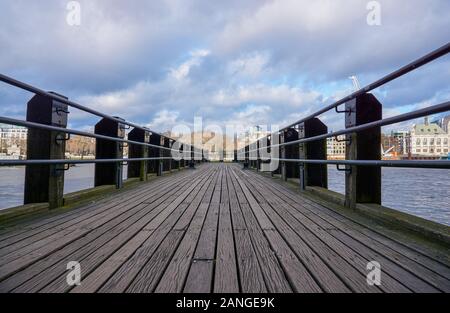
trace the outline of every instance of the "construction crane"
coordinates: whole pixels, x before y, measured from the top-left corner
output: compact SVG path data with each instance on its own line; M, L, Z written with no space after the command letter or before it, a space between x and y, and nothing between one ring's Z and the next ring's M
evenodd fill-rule
M389 149L385 150L384 149L383 145L381 145L381 151L382 157L392 157L393 155L394 154L390 153L395 147L395 146L390 147Z

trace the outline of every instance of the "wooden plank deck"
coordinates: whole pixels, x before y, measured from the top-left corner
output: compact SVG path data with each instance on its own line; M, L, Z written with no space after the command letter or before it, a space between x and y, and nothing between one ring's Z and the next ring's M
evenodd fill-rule
M41 218L0 233L0 292L232 292L450 292L450 271L448 254L440 259L392 239L376 230L362 225L333 210L252 171L242 171L240 165L222 164L203 164L195 170L184 170L152 181L98 202L59 215ZM70 287L66 282L67 264L70 260L80 262L82 279L80 286ZM371 286L366 283L367 265L372 260L382 264L381 286Z

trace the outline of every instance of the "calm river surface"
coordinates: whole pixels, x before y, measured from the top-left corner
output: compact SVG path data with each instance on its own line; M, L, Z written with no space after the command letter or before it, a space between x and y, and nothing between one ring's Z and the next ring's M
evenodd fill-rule
M450 170L430 169L384 168L382 172L383 176L382 202L385 206L396 209L445 224L450 225ZM24 178L24 167L0 167L0 209L21 205L23 200ZM65 173L65 193L72 192L93 187L94 164L84 164L73 167ZM344 193L344 172L338 172L334 166L329 166L329 188L334 191ZM126 177L126 166L123 173Z

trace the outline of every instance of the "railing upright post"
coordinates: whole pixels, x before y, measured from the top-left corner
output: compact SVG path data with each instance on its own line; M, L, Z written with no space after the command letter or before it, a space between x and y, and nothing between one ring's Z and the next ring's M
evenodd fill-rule
M129 162L128 167L128 173L127 177L130 178L140 177L140 180L143 181L147 180L147 161L140 161L138 162ZM149 131L145 131L139 128L135 128L129 132L128 137L129 140L146 143L149 143L150 136ZM148 147L134 144L130 144L128 154L128 158L148 158Z
M184 148L184 144L181 144L180 142L180 155L182 156L179 162L180 166L180 168L184 168L185 166L185 159Z
M251 144L250 147L251 152L250 153L250 162L251 168L255 168L257 166L255 165L256 161L257 154L256 147L257 147L255 142Z
M195 151L193 146L190 146L190 154L189 167L193 169L195 169L194 151Z
M164 159L163 162L163 172L170 172L171 170L171 159ZM171 141L170 139L165 137L161 137L162 139L162 146L166 147L167 148L171 148ZM171 152L165 149L164 148L163 153L164 158L169 158L171 154L169 153Z
M160 176L162 175L161 168L161 160L157 159L153 160L149 160L147 164L148 169L148 173L152 173L158 175L156 176ZM162 156L162 150L158 148L154 147L149 147L148 152L149 157L152 158L158 158ZM157 146L161 146L161 137L159 134L151 133L150 136L150 144Z
M141 161L140 164L140 180L143 181L147 181L148 179L148 174L147 176L148 170L148 161ZM142 158L148 158L149 156L149 147L147 146L142 146ZM150 143L150 138L151 134L150 131L145 131L144 136L144 142L146 143Z
M261 161L260 156L260 150L259 150L261 147L260 140L257 140L256 143L256 162L255 160L256 166L256 170L257 172L260 171L260 165Z
M182 167L184 167L184 165L182 165L183 159L183 157L180 158L182 159L179 159L177 163L178 167L178 170L181 170ZM183 145L179 145L179 154L182 156L183 156Z
M381 167L346 166L346 184L345 205L350 208L355 208L357 203L372 203L381 204ZM346 160L381 160L381 127L375 127L370 129L356 133L346 134L347 143L346 154ZM366 93L350 101L345 104L345 117L346 128L352 127L382 119L382 105L372 94Z
M48 202L51 209L63 206L64 178L64 164L57 165L39 164L34 165L26 165L25 175L24 204ZM60 132L29 128L27 142L27 159L64 159L65 155L65 143L67 139L66 134ZM67 124L68 106L51 98L38 95L36 95L27 103L27 121L66 128ZM60 96L66 99L66 97Z
M123 181L122 172L123 174L123 166L121 161L110 163L95 163L95 186L108 185L116 185L116 188L121 188ZM96 159L119 159L123 158L123 143L104 139L96 139ZM110 119L104 118L95 125L95 134L124 139L125 135L125 125Z
M249 167L249 147L248 145L244 147L244 162L243 167L244 169L248 169Z
M326 188L328 187L327 170L327 164L309 164L301 163L299 167L300 173L300 184L301 190L305 190L307 186L316 186ZM299 144L299 159L306 159L327 160L326 139L318 140ZM307 138L319 135L326 134L328 130L327 126L317 118L313 118L299 124L298 131L299 139Z
M176 160L174 159L172 155L172 151L168 151L168 154L171 159L170 160L170 167L169 171L172 171L172 169L179 169L179 167ZM172 148L174 143L174 141L173 139L169 139L169 148Z
M285 161L281 161L280 163L281 169L281 177L283 181L285 181L287 180L286 171L286 163ZM286 146L280 146L280 157L281 159L285 159L286 157ZM280 136L279 142L280 140L280 144L283 144L285 141L285 131L282 131L279 136Z
M269 158L269 162L266 162L270 164L271 161L270 160L272 153L271 153L273 148L271 147L272 143L273 143L272 138L273 135L271 133L268 137L267 142L267 151ZM271 178L272 177L273 177L275 173L275 171L270 171Z

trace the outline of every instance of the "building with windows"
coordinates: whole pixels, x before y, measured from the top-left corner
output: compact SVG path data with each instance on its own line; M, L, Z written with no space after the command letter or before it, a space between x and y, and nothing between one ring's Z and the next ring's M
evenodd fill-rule
M28 129L26 128L10 125L4 124L0 124L0 153L4 153L8 155L12 151L14 151L14 154L18 154L17 151L20 150L20 155L26 155L26 144Z
M327 155L328 159L338 159L342 160L345 159L346 147L345 135L341 135L336 138L335 137L331 137L327 138Z
M437 123L429 123L427 118L425 118L424 124L417 124L412 126L411 133L411 152L413 156L436 157L436 158L441 157L448 156L450 150L449 142L450 136L449 132L444 131ZM448 124L447 127L448 130Z

